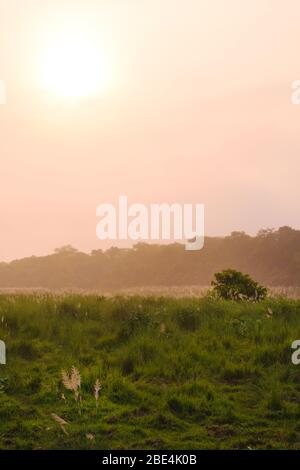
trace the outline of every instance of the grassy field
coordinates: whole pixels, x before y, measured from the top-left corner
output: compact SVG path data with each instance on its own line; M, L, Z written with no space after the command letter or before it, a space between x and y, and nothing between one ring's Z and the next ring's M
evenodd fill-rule
M274 449L300 449L300 367L291 363L291 343L300 337L300 300L269 299L259 304L239 303L212 300L207 297L178 299L163 297L121 297L105 298L94 295L0 295L0 338L7 343L7 365L0 366L0 449ZM73 378L73 391L68 389L67 373L71 372L72 365L76 368ZM98 378L101 384L98 401L93 390ZM81 385L77 388L78 378L76 369L81 373ZM62 370L66 371L64 384L62 378Z

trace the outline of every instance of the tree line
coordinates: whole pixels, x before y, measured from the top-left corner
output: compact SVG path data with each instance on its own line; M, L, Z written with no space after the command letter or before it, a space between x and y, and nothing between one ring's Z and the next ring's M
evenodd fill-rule
M88 254L81 252L70 246L59 248L51 255L39 257L35 256L0 264L0 287L51 288L115 289L148 286L210 285L214 273L230 268L247 273L259 282L269 286L300 286L300 231L286 226L277 230L269 229L260 230L256 236L251 236L243 232L233 232L227 237L206 237L203 250L197 251L186 251L183 244L175 243L167 245L139 243L128 249L113 247L105 251L98 249Z

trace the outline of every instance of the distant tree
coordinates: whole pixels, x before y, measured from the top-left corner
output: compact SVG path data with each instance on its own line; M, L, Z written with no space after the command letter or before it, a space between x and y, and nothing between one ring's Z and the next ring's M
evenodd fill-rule
M66 245L55 249L54 252L56 254L73 254L78 253L78 250L70 245Z
M227 269L214 275L214 280L212 281L213 289L217 296L223 299L241 301L241 300L254 301L261 301L267 296L267 289L260 285L249 276L233 269Z
M247 232L241 231L232 231L230 235L230 237L235 238L248 237L250 236L245 233Z
M265 238L272 235L273 233L274 235L275 229L273 228L267 228L265 229L260 229L257 234L257 237L260 238Z

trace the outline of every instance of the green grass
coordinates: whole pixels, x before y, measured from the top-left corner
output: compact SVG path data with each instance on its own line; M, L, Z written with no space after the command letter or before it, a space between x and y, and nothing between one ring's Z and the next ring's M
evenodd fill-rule
M7 366L0 366L0 449L274 449L300 449L300 368L291 363L291 343L300 337L300 300L269 299L259 304L239 303L213 300L207 297L199 299L178 299L153 297L105 298L94 295L1 295L0 300L0 338L7 344ZM78 368L82 376L81 401L76 402L71 391L65 390L61 380L61 369L70 370L73 365ZM93 394L93 386L98 377L102 384L98 409ZM56 421L50 416L53 412L68 422L66 435ZM267 317L268 308L273 311L272 318ZM94 439L88 439L86 434L92 434Z

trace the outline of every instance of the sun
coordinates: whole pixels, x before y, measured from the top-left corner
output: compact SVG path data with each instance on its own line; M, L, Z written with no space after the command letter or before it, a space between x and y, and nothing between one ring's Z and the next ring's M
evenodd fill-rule
M58 96L64 98L78 98L87 97L101 92L107 83L108 75L107 65L105 64L104 55L96 36L86 28L86 30L77 25L72 24L66 25L65 24L51 33L48 38L42 54L41 65L41 83L44 88Z

